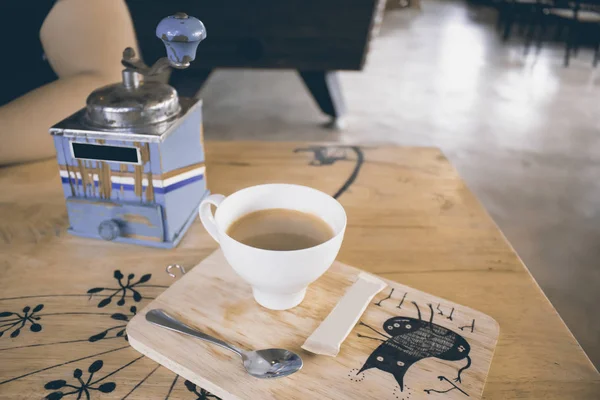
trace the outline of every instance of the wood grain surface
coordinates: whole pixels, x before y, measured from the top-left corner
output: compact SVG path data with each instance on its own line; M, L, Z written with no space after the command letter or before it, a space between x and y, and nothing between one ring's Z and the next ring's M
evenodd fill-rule
M496 321L482 313L388 280L388 288L371 302L335 357L319 356L300 349L303 343L327 316L347 290L356 280L361 270L336 261L325 274L309 287L304 301L297 307L284 311L267 310L254 301L251 288L227 263L221 251L217 250L135 316L127 326L128 341L138 351L226 400L277 399L301 400L306 398L372 400L391 398L421 400L440 394L446 399L481 398L499 332ZM286 348L300 355L304 363L302 370L292 376L283 379L265 380L254 378L245 372L238 356L218 347L153 325L144 319L149 309L162 309L184 322L245 349Z
M338 196L348 213L348 229L338 260L456 303L479 310L495 319L502 329L484 392L484 399L598 399L600 395L600 376L499 230L439 150L426 148L315 146L304 143L247 143L207 142L207 182L213 192L226 194L257 183L282 182L305 184ZM80 398L175 399L212 399L208 393L137 353L120 334L129 319L173 282L163 270L172 262L192 267L218 248L197 220L177 250L152 249L78 238L65 234L68 224L56 161L51 161L0 169L0 332L0 399L38 399L61 391L67 400Z

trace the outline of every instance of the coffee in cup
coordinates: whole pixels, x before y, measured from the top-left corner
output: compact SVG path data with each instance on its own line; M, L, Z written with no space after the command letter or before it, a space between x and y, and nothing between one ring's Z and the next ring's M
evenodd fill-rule
M334 236L334 231L327 223L315 215L291 209L276 208L254 211L239 218L230 225L226 232L229 237L248 246L266 250L283 251L301 250L322 244Z

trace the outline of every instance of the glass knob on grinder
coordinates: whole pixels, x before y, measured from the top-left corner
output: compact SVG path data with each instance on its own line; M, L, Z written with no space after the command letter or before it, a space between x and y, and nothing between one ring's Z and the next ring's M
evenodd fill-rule
M162 40L165 46L170 65L175 68L182 69L189 67L191 61L195 60L196 51L199 43L206 38L206 30L202 22L198 19L183 13L177 13L161 20L156 29L156 36Z

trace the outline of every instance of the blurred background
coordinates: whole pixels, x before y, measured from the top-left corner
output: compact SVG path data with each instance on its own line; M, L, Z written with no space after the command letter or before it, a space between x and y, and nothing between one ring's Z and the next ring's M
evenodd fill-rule
M254 43L254 54L235 53L244 61L220 60L223 64L238 62L263 67L259 69L215 68L199 94L204 100L205 138L216 140L294 140L440 147L496 221L593 362L600 367L600 320L597 307L600 302L600 152L598 106L600 78L594 64L595 48L600 37L600 17L593 4L540 2L533 0L471 3L459 0L415 0L413 4L391 0L387 3L358 0L350 2L305 2L293 14L300 18L278 26L287 33L278 36L283 48L300 47L298 60L269 53L271 31L261 40L260 29L240 33L247 43ZM341 130L323 128L330 118L322 112L295 69L342 70L336 73L346 109ZM234 42L231 25L217 26L201 13L197 14L207 26L208 39L199 47L196 66L210 67L211 49L219 46L221 32ZM311 24L328 27L328 32L318 32ZM142 39L140 45L145 55L151 51ZM129 1L136 27L136 7ZM271 8L270 13L281 11L287 19L291 13ZM343 71L362 67L362 57L365 61L362 71ZM565 67L567 47L571 56Z

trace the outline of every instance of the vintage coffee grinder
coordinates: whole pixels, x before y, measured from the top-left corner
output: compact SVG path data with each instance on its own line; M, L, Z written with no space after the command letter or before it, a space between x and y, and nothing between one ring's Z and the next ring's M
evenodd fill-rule
M202 125L201 100L180 98L174 88L151 78L171 67L179 69L187 68L194 59L198 43L206 38L206 31L201 21L182 12L162 19L155 32L165 45L168 55L149 67L136 57L133 49L127 48L123 53L122 82L100 88L88 95L87 106L49 129L54 139L70 225L69 232L75 235L112 241L168 248L176 246L194 219L200 202L208 192L206 187Z

